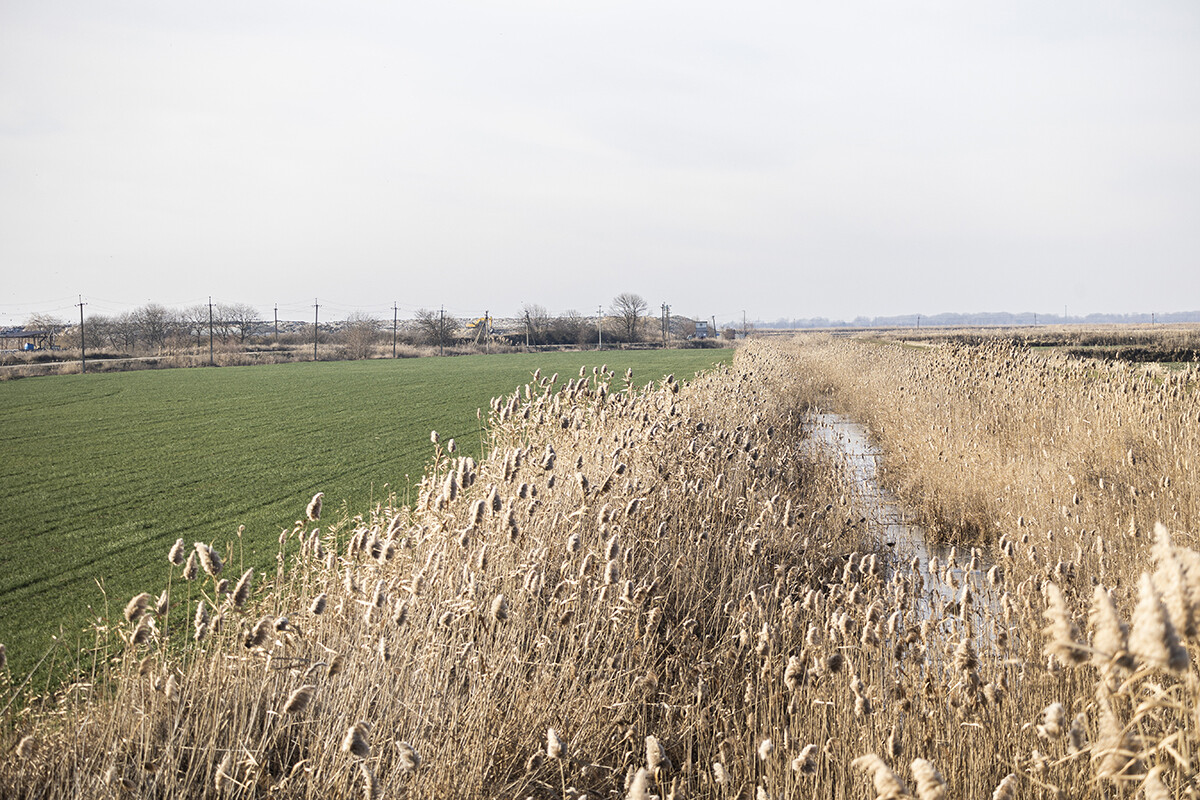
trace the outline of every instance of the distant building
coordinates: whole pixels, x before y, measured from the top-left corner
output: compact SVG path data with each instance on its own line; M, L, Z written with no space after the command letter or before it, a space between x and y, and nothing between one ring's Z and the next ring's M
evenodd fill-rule
M709 337L708 322L704 320L695 321L695 331L694 336L698 339L703 339Z
M53 338L56 332L49 330L33 330L22 328L9 328L0 331L0 349L9 350L15 349L28 351L45 349L53 347Z

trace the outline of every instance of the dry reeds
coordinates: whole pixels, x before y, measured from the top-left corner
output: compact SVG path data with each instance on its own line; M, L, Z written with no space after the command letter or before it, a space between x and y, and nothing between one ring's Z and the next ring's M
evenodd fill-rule
M1192 781L1200 691L1196 660L1200 562L1187 532L1157 532L1150 565L1146 519L1129 538L1129 512L1084 529L1085 515L1119 508L1106 493L1130 460L1077 461L1045 473L1046 484L997 492L984 454L952 449L954 484L923 501L946 512L967 496L991 497L1003 511L990 548L908 552L875 519L852 475L807 443L812 380L843 380L836 353L757 344L744 347L733 364L694 379L634 389L604 370L563 381L542 376L491 406L485 455L477 461L440 449L409 508L391 499L344 520L308 514L280 539L282 571L274 577L246 572L224 597L218 592L220 554L208 544L169 553L170 587L154 604L145 592L103 622L120 635L91 686L63 690L52 707L30 708L1 742L0 796L250 797L792 797L964 798L1170 796ZM978 424L980 442L1017 424L975 396L989 371L1011 377L1035 365L1018 353L1007 366L986 348L966 375L943 376L952 408L922 429L928 459L956 437L934 428ZM1180 472L1154 489L1153 508L1186 507ZM885 462L917 455L879 428ZM1075 417L1054 422L1058 446L1066 439L1087 424ZM883 379L859 376L864 409ZM1161 452L1138 446L1135 464L1161 463ZM916 365L972 365L968 353ZM909 785L889 765L908 765ZM903 395L925 391L906 379Z

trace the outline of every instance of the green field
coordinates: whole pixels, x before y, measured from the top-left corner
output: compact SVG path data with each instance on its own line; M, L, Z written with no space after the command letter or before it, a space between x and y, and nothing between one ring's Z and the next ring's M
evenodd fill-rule
M534 369L574 378L580 367L607 364L619 374L632 367L637 384L674 372L680 379L731 357L729 349L535 354L315 363L212 369L185 369L39 378L0 383L0 472L6 489L0 524L0 642L7 644L10 664L17 681L40 659L60 632L73 647L87 621L103 612L102 583L114 613L137 591L158 592L166 577L166 553L176 538L220 542L222 551L244 523L245 567L272 567L279 532L301 516L311 494L325 491L326 516L335 516L343 506L358 514L394 490L402 501L432 453L429 430L457 439L465 452L478 455L481 440L475 411L529 380Z

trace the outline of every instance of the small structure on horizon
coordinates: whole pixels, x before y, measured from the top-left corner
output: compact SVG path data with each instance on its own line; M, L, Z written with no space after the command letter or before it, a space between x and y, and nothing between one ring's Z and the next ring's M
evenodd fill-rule
M7 328L0 331L0 349L7 350L15 349L25 351L49 349L53 348L53 338L56 332L49 330L41 329Z

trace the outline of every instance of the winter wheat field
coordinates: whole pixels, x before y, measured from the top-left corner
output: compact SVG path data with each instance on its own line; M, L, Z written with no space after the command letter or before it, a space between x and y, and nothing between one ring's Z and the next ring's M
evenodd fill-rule
M691 379L689 370L646 384L646 370L629 381L615 359L604 369L528 371L518 391L486 402L469 451L424 431L424 475L413 492L364 488L342 505L314 474L311 491L273 497L270 480L257 485L277 525L270 558L249 565L231 534L142 543L138 556L156 564L97 615L71 684L31 694L11 664L1 669L0 795L8 797L920 798L1192 797L1200 790L1193 747L1200 738L1200 624L1199 371L1193 363L1164 368L1036 350L1001 336L904 346L894 340L811 337L746 342L733 359ZM856 425L871 452L849 457L830 425Z

